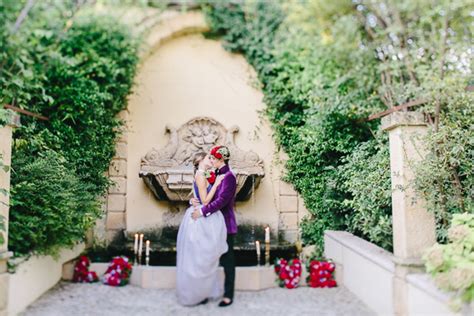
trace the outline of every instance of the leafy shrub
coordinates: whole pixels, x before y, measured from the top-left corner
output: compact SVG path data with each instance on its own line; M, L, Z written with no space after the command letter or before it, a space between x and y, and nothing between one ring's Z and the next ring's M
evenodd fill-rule
M446 244L436 244L426 252L423 258L426 264L427 272L433 276L437 286L444 290L457 292L451 305L455 310L459 310L463 302L472 302L474 298L474 214L463 213L453 215L451 226L448 231L448 238L449 242Z
M98 202L93 194L89 193L92 185L87 184L76 175L75 171L60 154L50 150L44 152L35 159L26 156L17 157L15 173L15 184L12 190L12 211L10 215L10 246L13 251L21 253L27 253L33 249L39 253L55 253L60 246L71 246L83 238L85 230L92 225L99 214Z
M357 146L351 154L345 158L345 163L339 169L342 179L343 190L350 193L350 197L343 202L344 206L350 210L350 216L346 217L347 230L375 243L384 248L390 250L392 249L392 214L391 195L390 164L388 144L388 138L386 134L380 136Z
M106 192L109 182L106 173L115 151L115 144L122 122L116 118L117 113L126 106L126 97L130 92L138 60L138 41L133 38L127 27L106 16L93 16L85 17L75 14L76 3L44 1L35 5L24 22L16 33L10 31L22 7L14 2L1 3L5 10L1 12L3 27L1 34L6 41L0 52L0 103L10 103L48 117L50 121L42 121L26 116L22 117L22 127L15 131L12 164L12 206L10 210L10 248L18 255L33 251L47 253L61 246L67 246L80 239L100 214L97 200ZM26 173L36 173L29 181Z
M426 139L429 151L426 159L416 167L416 188L426 197L428 209L434 212L437 224L437 236L439 241L447 242L447 233L453 214L466 212L474 214L474 137L474 94L451 87L454 93L446 107L441 113L441 123L437 132L432 126Z

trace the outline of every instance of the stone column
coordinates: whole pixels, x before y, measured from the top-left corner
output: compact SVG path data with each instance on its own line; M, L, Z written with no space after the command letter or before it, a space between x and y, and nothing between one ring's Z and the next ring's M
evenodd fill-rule
M106 228L107 241L110 242L121 232L126 229L126 188L127 184L126 180L127 176L127 148L128 144L126 127L124 126L122 130L122 133L116 144L116 153L111 163L109 170L110 179L113 183L109 190L106 203L107 211L105 224ZM128 121L128 110L124 110L119 113L119 118L126 122Z
M9 276L7 272L7 262L12 253L8 249L8 231L9 209L9 195L8 193L10 189L10 170L6 169L0 168L0 189L3 189L7 191L7 195L0 193L0 213L3 229L0 230L3 237L3 242L0 246L0 315L6 315L7 312L9 281ZM0 128L0 158L4 165L10 166L11 162L12 132L14 127L19 126L19 116L13 116L8 124Z
M422 138L427 134L427 127L422 113L414 112L396 112L382 118L382 129L389 133L392 194L392 210L394 254L396 267L394 282L394 309L397 315L407 315L407 301L406 297L407 293L406 275L411 272L422 270L423 266L421 258L423 251L434 244L436 240L434 215L427 210L425 200L415 192L413 182L415 175L415 165L424 159L426 152Z

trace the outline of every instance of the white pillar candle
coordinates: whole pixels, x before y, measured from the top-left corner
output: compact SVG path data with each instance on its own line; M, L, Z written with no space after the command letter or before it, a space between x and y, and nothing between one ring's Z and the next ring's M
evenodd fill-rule
M134 237L134 254L137 254L138 250L138 234L135 234Z
M256 252L258 257L259 257L261 253L260 242L258 241L255 242L256 248Z
M270 227L267 226L265 229L265 243L269 243L270 241Z
M149 256L150 250L150 240L147 240L146 243L146 256Z
M138 252L140 257L142 255L143 247L143 239L144 235L142 234L140 234L139 248Z

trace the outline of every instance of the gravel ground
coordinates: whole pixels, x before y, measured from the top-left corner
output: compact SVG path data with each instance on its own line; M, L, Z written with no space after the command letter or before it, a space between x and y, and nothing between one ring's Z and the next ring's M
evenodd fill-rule
M376 315L344 287L328 289L315 289L304 287L291 290L277 288L256 292L236 292L234 304L225 308L217 308L217 301L212 301L205 305L194 307L182 307L177 302L174 290L145 289L130 285L118 288L111 287L100 284L75 284L62 282L44 295L27 309L23 315L27 316L84 315L171 315L175 316L184 315L250 315L254 316L273 315Z

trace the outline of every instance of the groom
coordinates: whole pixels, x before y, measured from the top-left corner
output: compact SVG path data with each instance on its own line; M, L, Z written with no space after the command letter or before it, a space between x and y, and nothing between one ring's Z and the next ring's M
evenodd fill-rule
M196 209L192 214L193 220L202 216L206 217L219 210L221 211L224 217L227 229L227 237L228 251L220 257L220 264L223 266L225 275L224 290L224 297L218 306L223 307L231 305L233 301L235 276L234 243L234 237L237 232L237 225L234 212L235 195L237 186L236 176L231 172L228 164L230 157L229 149L225 146L214 146L210 152L210 159L213 166L216 170L216 175L225 175L215 194L211 202L205 206L201 206L198 201L193 199L192 202Z

